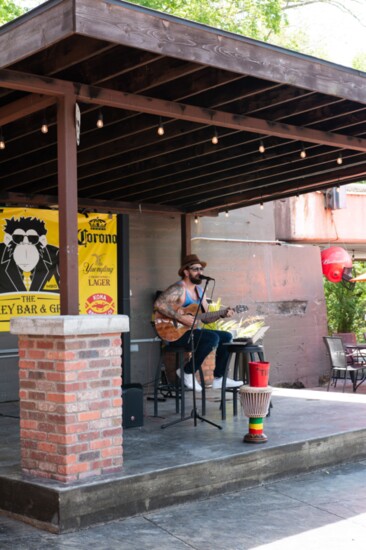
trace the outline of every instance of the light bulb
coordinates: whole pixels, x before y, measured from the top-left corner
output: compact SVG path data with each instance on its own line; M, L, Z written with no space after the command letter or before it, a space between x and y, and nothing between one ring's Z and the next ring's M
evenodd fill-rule
M163 136L165 133L164 127L162 122L162 118L160 116L160 120L159 125L157 130L157 134L160 136Z
M41 127L41 131L43 134L47 134L49 130L48 127L47 123L45 122L44 121Z
M262 140L261 139L260 144L258 149L260 153L264 153L265 152L265 148Z
M198 218L199 217L195 216L194 221L195 224L198 224Z
M1 150L5 149L5 142L2 136L0 138L0 148Z
M228 219L229 215L229 213L226 209L225 213L225 217L227 217Z
M337 161L336 161L338 165L342 165L343 161L342 155L340 154L337 159Z
M260 209L263 210L264 206L262 201L260 204Z
M96 124L97 127L99 128L103 128L104 124L103 115L100 111L98 117Z
M306 152L304 148L303 148L300 153L300 157L303 159L306 158Z
M216 130L211 140L214 145L218 144L218 135Z

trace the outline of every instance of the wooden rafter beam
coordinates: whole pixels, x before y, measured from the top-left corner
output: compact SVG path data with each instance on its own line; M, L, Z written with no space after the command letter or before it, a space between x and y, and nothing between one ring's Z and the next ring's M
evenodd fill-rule
M84 209L88 211L94 211L100 213L139 213L162 214L183 214L183 211L176 208L162 205L158 205L147 203L140 204L136 202L132 202L91 199L79 197L78 202L79 209ZM10 192L0 194L0 207L12 205L17 205L27 207L47 207L53 209L58 209L58 196L39 194L31 194L33 195Z
M247 189L242 193L230 194L225 199L221 197L219 201L215 199L210 199L200 207L197 203L191 205L184 208L187 213L206 215L210 213L232 208L238 208L262 202L277 200L281 198L292 196L300 190L307 193L321 189L324 189L353 182L364 180L366 175L365 170L356 171L349 167L342 175L341 180L337 171L329 171L322 175L317 175L307 178L306 184L298 185L298 178L294 181L293 186L285 185L277 181L269 184L264 187L259 186L255 188Z
M137 112L142 112L168 118L178 119L203 124L250 132L266 136L271 135L285 139L289 139L366 152L366 140L364 139L287 124L209 109L132 94L82 85L76 94L80 101L117 108L121 108Z
M56 102L56 98L49 96L36 94L32 94L28 96L13 102L0 108L0 125L2 126L46 108L52 105Z
M40 77L30 74L7 70L0 70L0 87L47 94L62 97L66 94L74 94L77 100L86 103L151 114L163 117L190 121L196 123L221 127L263 135L270 135L286 139L320 144L335 147L366 152L366 140L361 138L323 131L251 117L169 101L77 83L68 82L48 77Z

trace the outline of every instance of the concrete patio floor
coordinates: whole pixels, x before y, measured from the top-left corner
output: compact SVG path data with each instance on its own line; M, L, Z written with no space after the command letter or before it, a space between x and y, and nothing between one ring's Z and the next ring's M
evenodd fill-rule
M366 387L361 386L355 395L348 384L345 393L341 393L341 386L327 393L322 387L312 390L273 389L271 416L264 420L264 429L269 441L262 445L243 444L243 436L248 430L248 421L239 406L239 415L233 418L231 403L227 404L227 421L221 421L218 391L208 390L206 418L222 426L222 430L205 422L198 421L195 427L193 417L166 429L160 427L168 420L177 418L173 399L158 404L160 417L153 417L153 402L145 400L144 426L124 431L124 466L121 474L65 485L52 481L26 478L20 471L19 448L19 423L16 403L0 404L0 419L0 509L13 516L55 533L69 532L100 523L150 512L175 504L190 502L220 494L257 486L272 481L325 467L366 458ZM187 393L187 411L190 411L190 394Z

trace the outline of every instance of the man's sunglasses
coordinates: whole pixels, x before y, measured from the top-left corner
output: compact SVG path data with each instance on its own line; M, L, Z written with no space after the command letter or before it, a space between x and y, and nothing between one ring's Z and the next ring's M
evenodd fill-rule
M34 245L38 244L39 240L39 236L37 235L29 235L17 234L13 234L12 237L13 242L16 244L20 244L23 242L24 242L25 237L27 237L29 243Z
M190 267L189 269L195 272L202 271L203 273L204 269L203 267Z

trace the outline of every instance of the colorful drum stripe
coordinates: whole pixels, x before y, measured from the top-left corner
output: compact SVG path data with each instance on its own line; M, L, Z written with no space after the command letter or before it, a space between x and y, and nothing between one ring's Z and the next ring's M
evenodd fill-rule
M263 432L263 418L250 418L249 421L249 433L256 434L262 434Z

